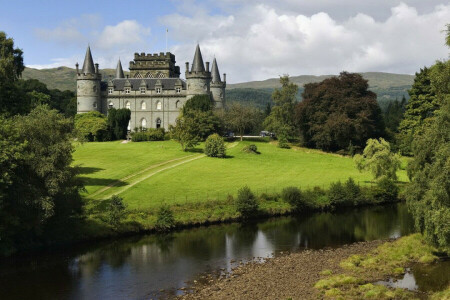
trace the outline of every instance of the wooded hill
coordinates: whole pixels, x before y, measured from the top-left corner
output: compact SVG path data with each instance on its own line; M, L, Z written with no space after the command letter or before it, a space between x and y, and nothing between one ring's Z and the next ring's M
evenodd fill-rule
M369 81L370 90L376 93L381 106L392 100L401 99L403 95L407 98L409 98L407 90L410 89L414 79L413 75L376 72L361 73L363 77ZM279 78L272 78L261 81L254 81L232 84L227 84L227 98L228 102L240 102L246 104L252 104L263 109L271 99L271 95L274 89L280 87ZM57 67L59 68L41 69L25 68L21 78L26 79L37 79L46 84L49 89L70 90L75 92L76 86L75 77L76 73L75 69L64 67ZM289 77L291 81L299 86L299 91L297 97L300 101L304 84L312 82L318 82L335 75L325 75L319 76L305 75ZM104 79L114 76L115 69L100 69Z

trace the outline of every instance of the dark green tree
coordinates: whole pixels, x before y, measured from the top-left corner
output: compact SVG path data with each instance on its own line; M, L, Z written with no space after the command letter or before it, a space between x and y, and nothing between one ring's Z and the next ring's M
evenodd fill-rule
M128 108L124 108L118 109L112 108L108 110L108 120L107 118L108 129L110 133L110 140L114 140L125 139L127 135L127 130L128 126L131 116L131 112Z
M205 112L207 111L211 111L213 107L210 96L208 95L198 95L194 96L188 100L186 102L184 105L182 110L183 114L187 114L190 111L201 111Z
M204 152L207 156L212 157L224 158L226 155L226 149L224 141L222 137L217 134L212 134L206 139L205 144Z
M243 136L245 132L250 132L261 124L262 117L262 113L257 109L250 106L245 106L238 103L232 103L226 110L224 116L224 121L226 128L237 133L240 137L241 141L243 140Z
M91 112L80 114L75 115L74 123L77 136L78 136L79 140L86 141L103 141L107 138L108 134L108 129L107 120L105 116L101 113L97 111L91 111Z
M309 147L330 151L334 151L347 149L351 143L353 147L361 149L369 138L376 138L384 136L384 126L382 114L376 99L376 94L368 90L368 82L360 74L343 72L339 76L326 79L318 83L310 83L305 85L303 95L303 101L296 106L296 121L305 145Z

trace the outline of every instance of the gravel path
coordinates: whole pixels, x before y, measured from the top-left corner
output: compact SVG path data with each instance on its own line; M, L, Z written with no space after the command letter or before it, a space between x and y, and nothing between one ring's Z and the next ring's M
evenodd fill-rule
M346 245L340 248L323 250L309 250L269 259L264 263L258 263L254 262L240 266L234 269L231 275L227 278L211 279L208 284L197 283L192 288L194 292L180 297L180 299L287 299L320 299L319 293L315 290L313 286L320 278L320 272L325 269L331 269L334 273L340 270L339 263L341 260L353 254L359 254L366 253L375 248L385 241L374 241L370 242L363 242L350 245Z

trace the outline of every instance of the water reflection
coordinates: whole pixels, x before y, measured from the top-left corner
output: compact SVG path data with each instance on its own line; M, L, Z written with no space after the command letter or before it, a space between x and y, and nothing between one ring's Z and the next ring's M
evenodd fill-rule
M124 299L145 299L177 294L186 281L194 279L201 273L217 271L222 268L231 269L234 260L247 260L256 257L267 257L282 251L295 251L306 248L334 247L354 242L393 237L410 233L413 227L412 221L403 204L392 206L367 208L356 210L278 218L247 224L229 224L190 229L164 235L152 235L123 239L114 242L102 243L54 253L43 253L29 257L20 257L0 262L0 299Z

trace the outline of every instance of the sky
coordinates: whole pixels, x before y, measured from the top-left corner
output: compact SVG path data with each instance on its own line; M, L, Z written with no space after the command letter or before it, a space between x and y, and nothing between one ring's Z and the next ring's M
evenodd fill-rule
M90 45L95 62L99 63L101 68L115 68L119 57L126 70L135 52L157 53L169 51L175 54L177 62L184 75L186 61L192 62L196 44L200 44L204 60L212 62L215 56L221 73L227 73L227 82L233 83L274 78L287 73L291 76L337 74L343 70L351 72L367 72L372 71L413 74L422 67L431 65L438 59L448 59L449 50L445 45L445 24L450 23L450 1L426 0L275 0L192 0L118 1L114 0L40 1L0 0L0 31L5 31L24 52L25 66L36 68L47 68L63 66L73 67L77 61L82 65L87 45Z

